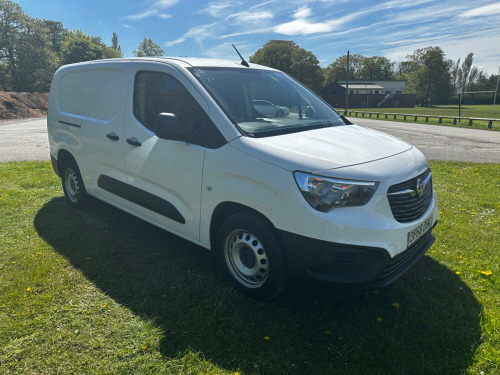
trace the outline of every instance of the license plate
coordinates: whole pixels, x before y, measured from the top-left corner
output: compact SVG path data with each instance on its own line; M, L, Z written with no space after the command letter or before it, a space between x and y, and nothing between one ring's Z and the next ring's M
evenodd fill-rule
M415 228L409 232L408 231L407 240L407 246L409 246L413 243L431 228L433 223L433 215L430 215L425 221Z

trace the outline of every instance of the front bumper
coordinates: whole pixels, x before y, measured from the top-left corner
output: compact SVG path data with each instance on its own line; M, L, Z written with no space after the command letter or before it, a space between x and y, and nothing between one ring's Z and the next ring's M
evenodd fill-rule
M387 250L380 248L362 247L335 243L314 239L284 231L279 231L281 238L286 250L286 256L290 274L301 279L309 279L338 284L355 284L375 288L388 286L403 274L424 255L434 242L435 238L432 234L432 228L403 252L392 258Z

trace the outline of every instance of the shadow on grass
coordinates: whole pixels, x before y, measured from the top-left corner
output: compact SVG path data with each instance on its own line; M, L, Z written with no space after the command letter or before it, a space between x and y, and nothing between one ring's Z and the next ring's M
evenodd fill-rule
M75 210L67 206L62 197L49 202L37 213L34 222L39 235L105 293L141 317L154 321L164 332L160 350L165 357L175 357L187 349L203 353L206 359L227 370L249 373L427 373L460 373L469 366L480 339L480 323L481 307L468 287L453 272L426 255L405 275L391 286L376 293L310 286L305 288L294 287L274 301L267 303L252 300L234 291L229 283L223 279L210 252L157 228L106 204L98 203L88 210Z

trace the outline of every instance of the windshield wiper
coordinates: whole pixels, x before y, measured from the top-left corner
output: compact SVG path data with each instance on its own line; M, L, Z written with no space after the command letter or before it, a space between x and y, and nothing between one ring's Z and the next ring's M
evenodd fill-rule
M257 130L252 133L254 137L264 137L278 135L282 135L294 133L311 130L324 128L327 127L332 127L330 126L325 126L324 123L318 123L314 124L303 125L303 124L293 126L272 128L270 129Z

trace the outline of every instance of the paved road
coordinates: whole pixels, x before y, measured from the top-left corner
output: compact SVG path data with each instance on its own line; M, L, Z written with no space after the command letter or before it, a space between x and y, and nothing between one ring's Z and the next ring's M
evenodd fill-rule
M434 160L457 161L466 161L484 163L500 163L500 132L484 130L432 125L407 123L350 117L349 120L362 126L367 127L387 133L404 140L417 147L425 154L428 159Z
M429 159L438 160L471 161L480 162L500 163L500 132L461 128L396 122L356 118L350 119L360 125L382 131L402 139L418 147ZM19 160L50 160L46 127L46 118L39 119L17 120L0 121L0 162Z
M40 118L36 119L14 120L0 121L0 162L24 160L50 160L47 131L46 126L46 118Z

